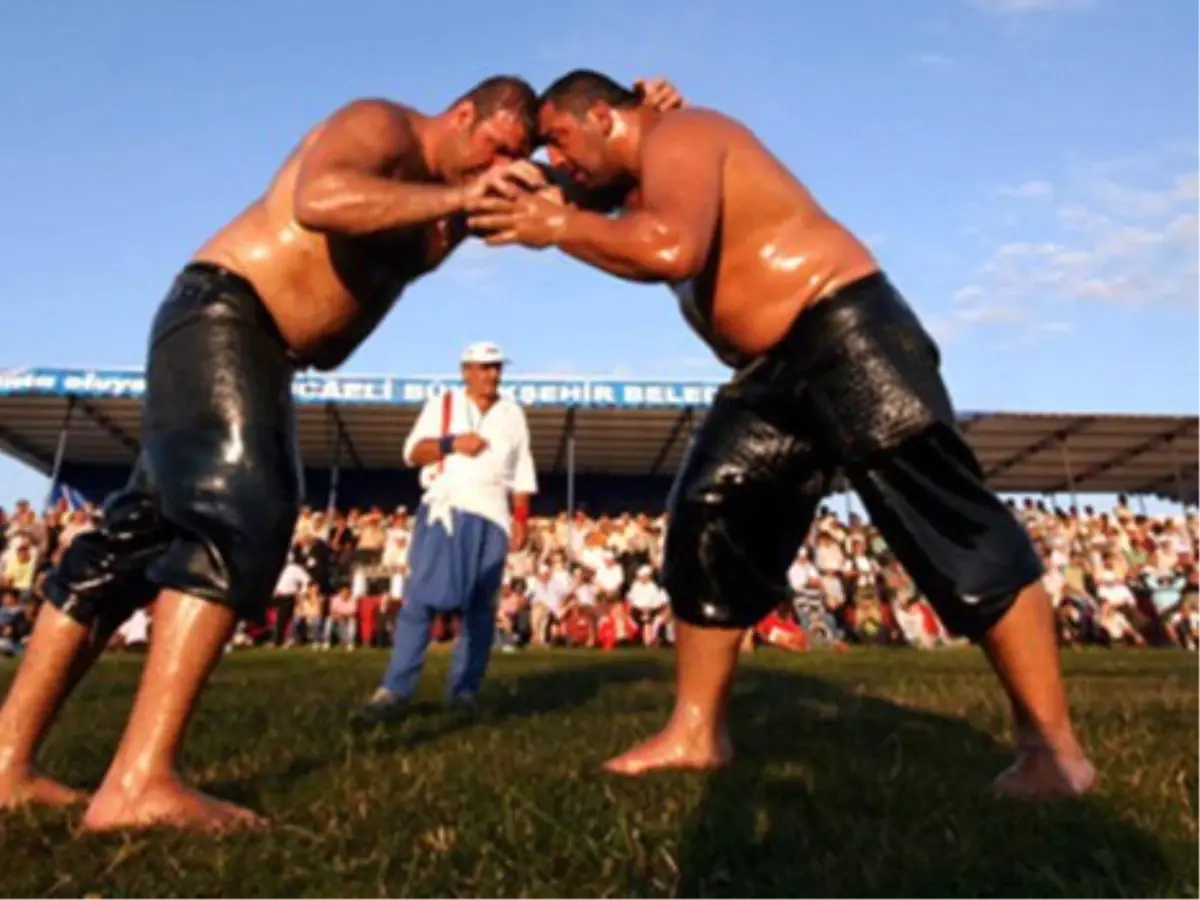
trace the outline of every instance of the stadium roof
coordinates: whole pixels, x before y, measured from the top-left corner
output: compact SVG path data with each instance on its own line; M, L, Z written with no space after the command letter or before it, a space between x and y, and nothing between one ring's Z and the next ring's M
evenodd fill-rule
M1153 494L1194 504L1197 493L1197 416L1003 413L963 413L960 422L997 491L1008 493L1110 493ZM691 430L700 422L719 385L712 382L675 382L550 377L506 379L505 389L526 407L536 460L543 471L566 471L572 455L568 436L574 433L574 469L577 473L670 474L679 464ZM64 424L70 421L62 461L75 464L128 466L138 451L144 379L140 371L27 369L0 371L0 449L47 474L52 472ZM301 447L307 465L389 468L398 465L404 440L424 400L458 383L456 376L416 378L304 374L295 380Z

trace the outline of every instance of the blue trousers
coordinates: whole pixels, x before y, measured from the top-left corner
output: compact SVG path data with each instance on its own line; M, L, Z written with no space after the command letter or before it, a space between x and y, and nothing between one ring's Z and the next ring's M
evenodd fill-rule
M393 651L381 686L399 698L410 698L417 688L435 615L456 610L462 614L462 629L451 662L448 690L450 697L476 694L482 684L494 639L495 621L494 601L501 587L508 548L508 537L499 526L474 514L453 511L453 534L448 534L441 522L429 523L429 510L424 504L418 509L410 554L410 572L403 603L395 622Z

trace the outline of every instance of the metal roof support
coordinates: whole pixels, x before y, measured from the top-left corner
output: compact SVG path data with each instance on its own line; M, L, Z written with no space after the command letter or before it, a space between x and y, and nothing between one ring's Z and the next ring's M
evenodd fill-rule
M1187 419L1168 430L1146 440L1133 447L1119 453L1108 459L1090 467L1076 477L1075 481L1086 489L1087 483L1113 469L1132 461L1138 457L1171 442L1195 426L1195 419ZM1060 484L1053 490L1062 491L1067 484Z
M50 474L48 491L44 505L48 509L52 502L60 477L67 447L71 422L77 402L77 397L73 394L68 396L63 421L58 435L56 450Z
M92 422L131 452L134 462L141 453L140 442L128 434L103 412L87 401L81 400L76 404Z
M1169 445L1169 451L1172 463L1172 471L1174 483L1176 490L1176 496L1181 508L1181 512L1186 515L1188 510L1188 505L1184 485L1182 467L1178 456L1176 440L1172 439Z
M657 475L680 436L686 429L690 429L693 420L694 412L693 408L689 406L684 409L674 424L667 438L652 463L648 475Z
M1076 419L1066 426L1049 435L1043 437L994 466L985 473L987 479L993 478L998 475L1008 471L1023 462L1042 452L1051 448L1056 444L1060 444L1071 435L1080 431L1096 421L1096 416L1085 416Z
M551 471L557 474L562 470L565 461L569 436L574 433L577 407L571 405L567 410L553 466Z
M978 413L969 413L958 417L958 427L961 434L966 436L977 423L986 417L986 414Z
M1067 435L1062 435L1060 439L1060 445L1062 453L1063 463L1066 479L1066 485L1070 494L1072 507L1078 510L1078 501L1075 484L1070 455L1069 442Z
M53 459L28 442L18 434L0 425L0 447L16 458L29 465L45 475L49 474L53 466Z
M363 468L361 458L336 405L330 402L326 408L336 426L339 438L345 449L353 466L358 469Z
M333 442L333 460L330 472L330 477L327 501L327 518L331 521L337 507L337 496L340 477L343 442L340 421L336 413L336 407L331 403L326 405L326 432L327 442Z
M572 563L575 559L574 544L575 494L575 469L576 431L574 411L576 407L571 407L569 411L566 426L564 430L566 463L567 467L567 501L568 523L568 544L567 549L568 557Z
M1180 493L1180 502L1189 506L1190 504L1186 493L1190 488L1193 476L1200 473L1200 463L1195 463L1190 466L1184 466L1171 475L1163 475L1143 485L1131 493L1141 493L1156 494L1160 497L1170 497L1170 490L1173 485L1178 492L1182 486L1184 493Z

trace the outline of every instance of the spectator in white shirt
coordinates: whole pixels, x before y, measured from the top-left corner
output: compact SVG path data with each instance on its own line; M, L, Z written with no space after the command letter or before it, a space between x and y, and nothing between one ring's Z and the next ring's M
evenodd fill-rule
M638 569L635 578L628 591L628 599L633 615L641 627L645 646L650 646L658 641L663 628L667 623L666 611L669 605L669 599L666 593L653 579L653 571L650 566L644 565Z
M919 595L913 594L903 598L894 598L892 602L892 610L898 627L905 641L911 646L921 649L931 649L939 645L939 635L930 630L927 617L922 607Z
M280 646L291 632L291 622L296 612L296 600L306 591L311 581L309 574L293 557L285 565L278 580L274 594L274 604L275 610L273 642L276 647Z
M538 574L529 582L528 595L534 643L549 643L559 636L559 627L566 609L566 602L575 586L569 577L557 576L550 563L542 563L538 568Z
M598 572L605 562L606 557L610 555L611 551L607 545L591 544L584 547L577 558L577 561L581 566L594 572Z
M1101 630L1102 634L1110 644L1129 644L1142 647L1146 641L1133 627L1123 610L1114 603L1101 599L1097 616L1097 624Z
M575 579L575 586L573 591L574 603L590 615L594 617L597 601L597 588L592 570L584 568L577 572Z
M616 556L612 550L606 550L603 555L601 565L596 571L595 580L597 589L606 600L619 600L625 581L625 573Z
M1117 570L1115 562L1115 555L1107 558L1102 566L1096 571L1095 578L1098 600L1102 603L1109 603L1121 611L1136 609L1136 602L1132 593Z
M401 507L396 510L394 518L386 533L382 564L391 574L399 571L407 565L411 537L407 521L407 511Z
M499 394L504 357L497 345L485 342L468 347L461 359L465 387L428 399L404 445L405 464L421 467L420 482L425 491L413 531L405 602L396 618L393 653L381 685L369 703L368 715L377 715L408 699L417 687L435 615L460 611L463 628L451 661L449 692L452 703L472 704L481 685L494 640L494 601L499 593L508 552L526 543L530 496L538 490L526 414L516 402Z
M813 560L807 547L802 546L788 572L788 580L793 596L792 601L797 623L805 632L812 646L833 646L839 649L844 649L842 633L835 620L826 607L823 577Z
M568 567L565 553L561 551L554 551L550 556L548 561L551 569L550 580L550 586L557 599L556 605L560 613L563 600L571 594L574 588L575 581Z
M508 554L506 562L504 579L505 583L525 582L533 575L535 567L535 556L529 546Z
M561 610L562 595L551 579L552 570L548 564L542 563L538 568L534 578L528 582L526 594L530 605L531 621L531 642L535 644L544 644L548 642Z

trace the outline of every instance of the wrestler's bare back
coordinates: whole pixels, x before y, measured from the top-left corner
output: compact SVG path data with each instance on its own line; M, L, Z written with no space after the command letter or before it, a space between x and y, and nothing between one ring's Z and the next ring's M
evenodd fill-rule
M296 183L306 155L329 124L325 121L307 133L276 174L266 192L197 251L193 259L217 264L236 272L253 284L293 351L315 368L328 369L341 364L376 327L408 284L437 267L461 241L466 229L451 220L390 232L354 237L328 235L305 229L295 218ZM423 181L424 163L412 148L381 145L374 149L387 177L410 181ZM412 115L405 107L389 104L399 118Z
M779 342L804 308L879 268L868 248L821 207L809 192L746 126L711 110L694 108L662 115L656 128L671 116L689 117L688 142L712 141L724 150L719 224L703 272L689 283L671 286L682 299L689 294L698 307L712 309L712 335L702 335L722 357L756 358ZM629 205L637 204L636 192Z

